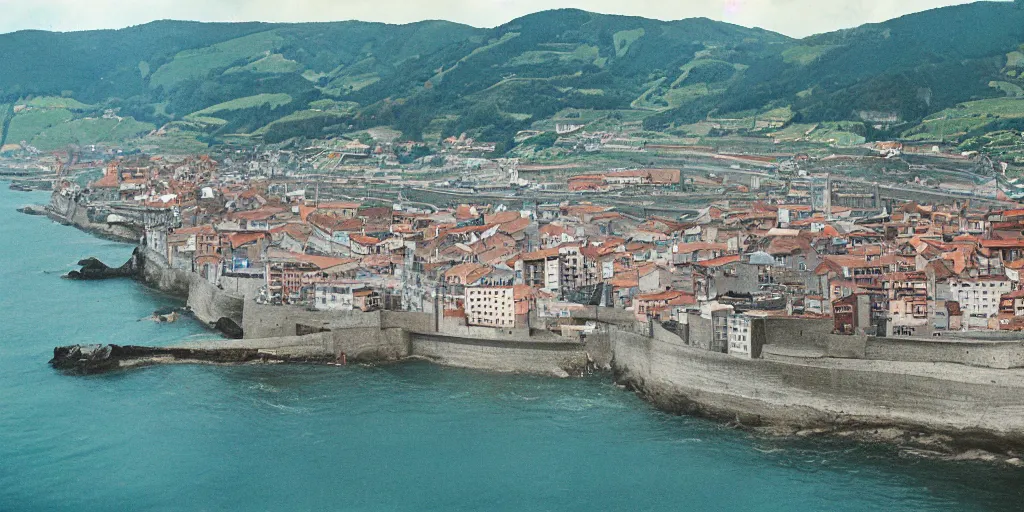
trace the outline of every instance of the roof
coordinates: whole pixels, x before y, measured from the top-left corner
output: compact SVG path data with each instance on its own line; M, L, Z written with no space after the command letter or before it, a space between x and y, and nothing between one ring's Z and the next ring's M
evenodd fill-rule
M279 250L268 251L268 260L301 262L310 264L321 270L325 270L342 265L351 264L356 264L358 260L347 258L337 258L311 255Z
M1024 248L1024 238L1015 238L1017 239L995 240L981 240L980 245L985 248Z
M741 255L737 254L735 255L729 255L709 260L698 262L698 266L699 265L703 267L712 268L723 266L727 264L738 262L741 260Z
M552 257L557 257L559 254L558 248L552 248L548 249L544 249L536 251L525 253L521 255L522 260L527 261L546 259Z
M689 299L691 303L696 303L694 295L684 292L676 290L669 290L661 292L638 295L635 299L646 301L671 301L675 299L682 299L684 300Z
M261 233L237 233L229 235L228 238L232 248L237 248L247 244L255 242L263 239L266 237L266 233L259 232Z
M382 241L378 239L373 237L355 234L349 237L350 241L356 243L363 245L376 245Z

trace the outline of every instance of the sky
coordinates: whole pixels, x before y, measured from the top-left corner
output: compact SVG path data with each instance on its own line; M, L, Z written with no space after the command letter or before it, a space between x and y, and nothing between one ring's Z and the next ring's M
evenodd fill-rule
M960 0L577 0L0 0L0 34L25 29L64 31L124 27L161 19L212 21L265 21L286 22L355 20L405 23L429 19L443 19L481 27L497 26L523 15L552 8L578 8L602 13L632 15L667 20L695 17L706 17L750 27L760 27L798 37L876 22L932 8L969 2Z

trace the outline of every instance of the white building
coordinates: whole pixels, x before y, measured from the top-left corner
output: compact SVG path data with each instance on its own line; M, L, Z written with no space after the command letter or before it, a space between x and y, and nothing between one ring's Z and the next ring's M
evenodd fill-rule
M317 284L314 291L315 303L315 309L325 311L352 311L354 307L353 287L347 285L329 284Z
M512 287L466 287L465 292L465 312L468 325L501 328L515 328L515 307L514 292Z
M942 289L939 290L940 299L958 301L966 318L987 318L997 316L999 309L1000 296L1011 292L1011 281L1004 276L992 276L990 277L960 278L951 278L948 283L948 296L943 296Z
M753 327L754 322L765 318L764 313L747 312L749 313L737 313L729 314L727 322L728 354L735 357L746 359L752 359L760 356L760 346L762 342L754 341L755 331Z
M730 314L728 317L728 354L736 357L752 359L751 342L751 319L748 315L742 314Z

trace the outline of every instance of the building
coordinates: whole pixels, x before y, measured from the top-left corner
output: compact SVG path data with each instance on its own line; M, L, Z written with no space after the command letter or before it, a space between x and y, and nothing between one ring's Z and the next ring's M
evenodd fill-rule
M761 352L764 342L764 314L749 313L736 313L728 315L728 354L735 357L746 359L760 358Z
M950 278L945 285L937 288L938 298L958 301L964 313L965 319L969 321L969 326L979 328L986 328L989 322L987 320L995 317L999 314L1000 300L1002 296L1011 292L1011 281L1004 276L989 276L985 277L958 277Z
M1019 290L1011 293L1003 294L1000 299L999 312L998 317L1000 330L1005 330L1020 331L1024 330L1024 290Z
M466 287L465 292L465 302L464 306L466 317L467 325L497 328L514 328L516 324L516 304L513 287L509 286L500 287Z
M872 302L871 295L866 293L857 293L835 300L832 307L835 334L850 335L864 335L874 330L871 324L872 308Z
M315 299L314 306L317 310L332 311L352 311L354 307L353 289L352 285L323 283L315 285Z

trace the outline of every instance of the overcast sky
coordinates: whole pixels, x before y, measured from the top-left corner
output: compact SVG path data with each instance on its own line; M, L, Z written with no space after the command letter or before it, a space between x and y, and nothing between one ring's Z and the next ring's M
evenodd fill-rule
M752 27L757 26L797 37L880 21L931 8L968 2L961 0L570 0L54 0L0 0L0 33L24 29L40 29L60 31L124 27L161 19L174 19L208 21L331 21L351 19L400 23L431 19L444 19L482 27L493 27L525 14L547 9L572 7L605 13L634 15L667 20L701 16Z

